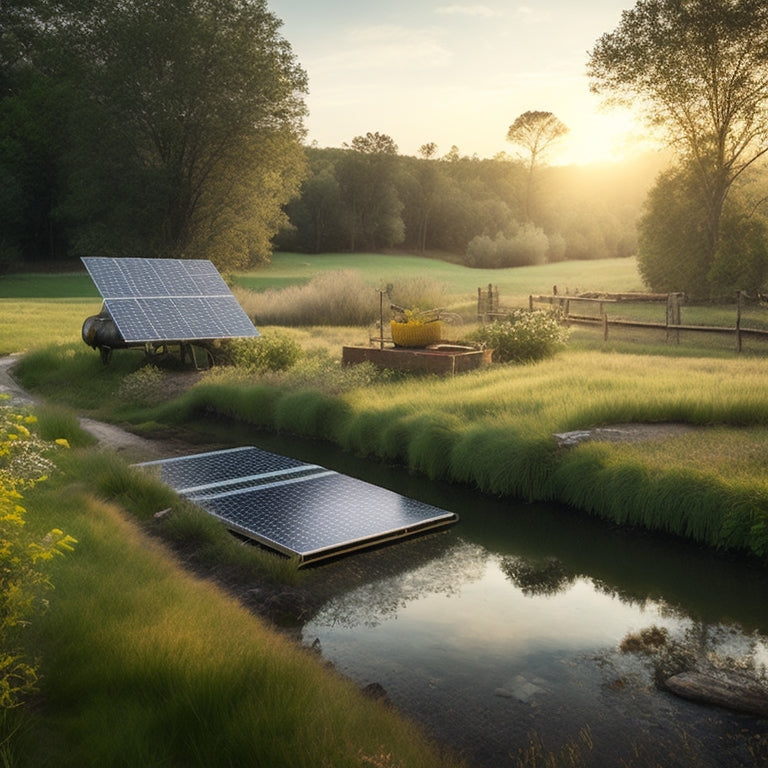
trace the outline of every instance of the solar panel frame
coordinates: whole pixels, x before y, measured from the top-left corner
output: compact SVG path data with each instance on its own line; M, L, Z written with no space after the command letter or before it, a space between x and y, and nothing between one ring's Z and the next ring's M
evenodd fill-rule
M198 260L96 257L82 257L82 261L104 300L104 305L126 343L180 343L215 339L253 337L260 335L211 261Z
M138 467L155 467L161 480L237 533L278 552L297 558L302 565L452 524L459 520L457 515L366 482L325 468L261 450L252 446L141 463Z

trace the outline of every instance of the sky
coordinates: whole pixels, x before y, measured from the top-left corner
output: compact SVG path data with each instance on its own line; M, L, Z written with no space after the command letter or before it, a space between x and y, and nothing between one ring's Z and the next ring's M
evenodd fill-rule
M281 31L309 78L307 142L323 147L336 147L370 131L390 135L403 155L416 155L423 144L435 142L438 156L446 155L455 144L462 156L494 157L501 151L513 155L520 150L506 140L506 132L517 116L529 110L553 112L571 131L548 156L551 163L580 163L624 159L639 140L638 127L628 112L610 112L601 106L600 98L590 93L586 69L588 54L601 35L617 28L623 10L633 7L633 0L528 0L354 0L267 0L271 11L284 22Z

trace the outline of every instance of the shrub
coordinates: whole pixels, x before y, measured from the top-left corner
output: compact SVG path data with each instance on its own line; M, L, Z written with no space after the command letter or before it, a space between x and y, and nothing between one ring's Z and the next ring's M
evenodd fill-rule
M117 395L123 401L134 404L143 403L154 405L164 400L164 388L165 374L157 367L150 364L124 376L119 385Z
M26 530L26 511L22 505L22 490L42 480L54 465L44 454L51 448L28 428L35 422L34 417L20 413L7 406L1 406L0 412L0 709L8 709L19 705L23 697L35 688L37 673L35 664L16 648L18 632L26 626L33 615L46 605L42 593L51 586L43 565L56 556L72 550L75 539L54 528L39 540ZM60 439L57 443L66 446L66 440Z
M221 356L224 362L234 366L256 372L283 371L292 367L303 356L303 351L301 347L296 341L284 334L276 333L262 335L256 338L236 339L231 340L227 345Z
M256 292L235 288L234 292L239 302L257 325L298 326L368 326L379 318L380 310L379 292L375 286L365 282L361 274L354 270L340 270L319 275L304 285L294 285L287 288ZM448 289L444 284L425 278L414 278L402 282L392 281L386 286L388 295L385 300L402 306L439 307L445 303Z
M519 227L513 235L509 236L500 233L493 239L485 235L474 237L467 247L466 262L469 266L480 268L502 268L542 264L546 261L547 255L550 250L550 242L546 234L540 229L530 223Z
M531 311L519 309L513 311L502 321L486 325L477 332L476 338L493 350L494 359L499 362L515 362L520 363L536 361L551 356L563 346L567 338L568 332L560 323L556 314L542 310Z

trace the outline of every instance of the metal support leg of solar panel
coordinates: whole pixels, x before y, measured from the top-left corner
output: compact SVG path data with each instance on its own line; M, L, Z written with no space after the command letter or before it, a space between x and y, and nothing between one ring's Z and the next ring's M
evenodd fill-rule
M204 510L222 521L230 530L275 551L296 558L302 565L453 524L459 519L457 515L371 484L312 464L247 446L232 449L146 462L136 465L146 470L155 470L162 481Z

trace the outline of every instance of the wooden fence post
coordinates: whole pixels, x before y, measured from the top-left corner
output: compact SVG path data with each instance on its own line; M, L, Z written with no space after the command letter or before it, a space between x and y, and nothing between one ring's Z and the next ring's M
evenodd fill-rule
M670 326L674 327L681 325L681 311L680 307L681 303L680 299L681 293L670 293L667 297L666 324L666 331L667 341L669 340ZM680 342L679 327L675 332L676 344Z
M742 299L743 293L739 290L737 293L737 304L736 327L737 353L742 353L741 317L742 309Z

